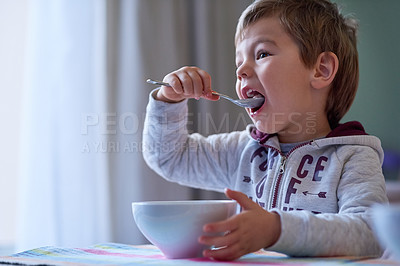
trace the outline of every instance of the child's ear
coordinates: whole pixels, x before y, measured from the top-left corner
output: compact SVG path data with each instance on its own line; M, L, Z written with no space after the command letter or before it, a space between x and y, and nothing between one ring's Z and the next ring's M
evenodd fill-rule
M334 53L330 52L322 52L318 57L317 61L314 66L313 73L311 79L311 86L316 89L320 89L329 86L332 82L337 72L339 64L338 58Z

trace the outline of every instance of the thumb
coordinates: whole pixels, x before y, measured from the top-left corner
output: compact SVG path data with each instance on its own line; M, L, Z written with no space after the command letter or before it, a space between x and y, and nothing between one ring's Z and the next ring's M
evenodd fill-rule
M229 198L236 201L241 206L243 210L249 210L258 207L258 204L257 204L247 197L244 193L226 188L225 191L225 195Z
M217 95L212 93L212 91L207 92L205 95L202 96L202 97L209 100L214 101L216 101L220 99L221 98Z

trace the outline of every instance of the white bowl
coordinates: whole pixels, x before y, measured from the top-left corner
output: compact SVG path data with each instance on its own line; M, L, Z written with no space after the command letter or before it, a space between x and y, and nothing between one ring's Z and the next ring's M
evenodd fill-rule
M400 205L391 204L393 205L375 205L373 208L373 214L374 230L383 248L385 248L391 253L398 259L400 259Z
M198 239L203 234L203 228L204 224L225 220L236 213L237 205L236 201L226 200L194 200L190 201L159 201L137 202L132 203L133 216L138 227L143 234L149 241L160 249L166 257L171 259L201 257L202 251L208 247L198 243Z

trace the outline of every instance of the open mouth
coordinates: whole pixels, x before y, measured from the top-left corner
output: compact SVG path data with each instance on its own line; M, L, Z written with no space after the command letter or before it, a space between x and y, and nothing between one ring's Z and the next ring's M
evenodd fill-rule
M263 98L264 100L260 105L260 106L254 108L250 108L250 113L254 114L264 105L265 99L264 95L263 95L257 91L256 90L248 89L245 88L243 92L244 97L247 98Z

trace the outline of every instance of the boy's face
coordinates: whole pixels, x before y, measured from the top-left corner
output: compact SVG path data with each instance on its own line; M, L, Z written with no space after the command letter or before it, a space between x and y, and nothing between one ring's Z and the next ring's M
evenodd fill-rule
M255 23L247 27L244 32L244 37L237 42L236 49L237 81L236 90L239 98L249 98L259 93L265 97L265 103L258 109L246 109L258 130L270 134L277 133L283 140L285 136L296 134L303 130L306 125L307 112L310 112L310 106L312 106L312 97L310 79L313 73L312 69L306 68L301 60L298 47L293 40L284 30L276 17L270 17L261 19Z

